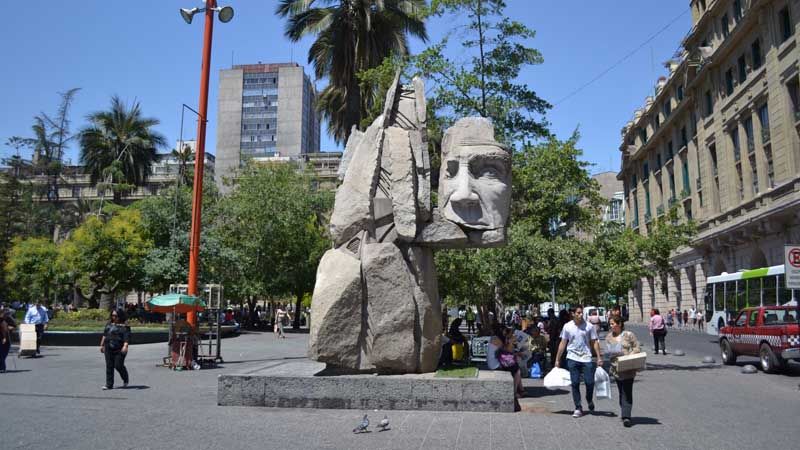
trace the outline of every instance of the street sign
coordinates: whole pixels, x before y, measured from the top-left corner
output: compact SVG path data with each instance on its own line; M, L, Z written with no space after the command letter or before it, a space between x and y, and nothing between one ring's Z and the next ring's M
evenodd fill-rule
M789 289L800 289L800 245L784 245L784 256L786 288Z

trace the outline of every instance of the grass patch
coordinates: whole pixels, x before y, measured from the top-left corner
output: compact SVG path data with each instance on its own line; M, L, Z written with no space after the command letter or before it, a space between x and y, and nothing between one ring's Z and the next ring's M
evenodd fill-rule
M476 378L478 374L478 368L473 366L449 366L438 369L434 377L441 378Z

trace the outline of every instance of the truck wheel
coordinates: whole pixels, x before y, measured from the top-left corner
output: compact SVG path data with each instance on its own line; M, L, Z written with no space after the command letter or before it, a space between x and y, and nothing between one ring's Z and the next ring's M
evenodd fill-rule
M780 359L776 356L768 344L764 343L760 346L759 356L762 368L765 373L774 373L780 370L782 366Z
M733 351L732 347L727 339L723 339L720 343L721 355L723 364L728 365L732 365L736 363L737 357Z

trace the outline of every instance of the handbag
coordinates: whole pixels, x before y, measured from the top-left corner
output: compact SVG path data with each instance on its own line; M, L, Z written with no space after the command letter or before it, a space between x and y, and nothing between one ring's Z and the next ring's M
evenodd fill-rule
M502 367L506 368L513 367L516 363L516 359L512 353L503 352L498 355L498 359Z

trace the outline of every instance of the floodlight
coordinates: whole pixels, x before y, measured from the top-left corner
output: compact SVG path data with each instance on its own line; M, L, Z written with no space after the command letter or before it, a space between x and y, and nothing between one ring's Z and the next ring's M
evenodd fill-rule
M233 8L229 6L226 6L219 9L218 8L218 13L219 19L222 23L226 23L230 21L234 16L234 12Z
M182 17L187 24L191 24L194 14L195 14L201 10L197 7L189 9L185 8L180 8L180 13Z

